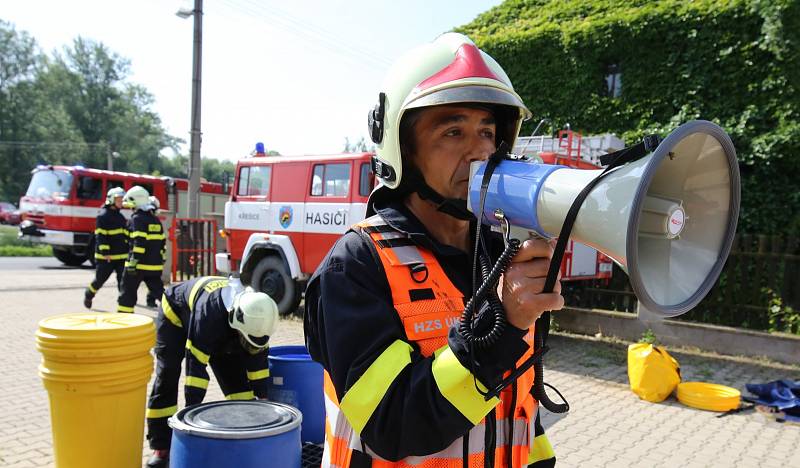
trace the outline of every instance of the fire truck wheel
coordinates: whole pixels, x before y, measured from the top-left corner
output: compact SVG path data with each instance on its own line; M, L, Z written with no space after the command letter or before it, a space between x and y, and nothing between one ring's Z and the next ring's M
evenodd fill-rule
M82 265L85 261L86 257L82 256L78 256L74 254L69 250L57 249L53 248L53 255L60 261L64 264L68 266L75 267Z
M282 259L276 256L267 256L260 261L253 271L251 284L256 289L267 294L276 302L281 316L286 316L296 311L300 301L300 289L298 285L291 277Z

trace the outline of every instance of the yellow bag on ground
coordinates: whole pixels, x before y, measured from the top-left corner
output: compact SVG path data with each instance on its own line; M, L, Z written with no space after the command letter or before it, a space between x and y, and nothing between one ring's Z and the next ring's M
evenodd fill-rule
M628 373L631 390L644 400L654 402L660 402L667 398L681 381L679 363L662 347L644 343L635 343L628 346Z

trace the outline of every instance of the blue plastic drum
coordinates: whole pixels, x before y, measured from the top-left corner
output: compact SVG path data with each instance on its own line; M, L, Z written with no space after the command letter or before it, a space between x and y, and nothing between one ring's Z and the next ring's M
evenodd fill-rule
M268 400L284 403L299 409L303 417L301 436L302 441L317 444L324 442L325 424L325 406L323 394L323 369L320 364L312 361L305 346L278 346L269 348L269 362L270 376L268 382Z
M184 408L168 420L173 430L170 460L170 468L216 468L220 467L259 468L267 466L301 468L301 455L300 426L303 418L296 409L283 404L265 401L220 401Z

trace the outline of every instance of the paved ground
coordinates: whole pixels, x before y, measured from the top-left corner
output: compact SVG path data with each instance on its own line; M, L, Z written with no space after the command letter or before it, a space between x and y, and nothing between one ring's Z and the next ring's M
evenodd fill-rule
M641 401L627 387L625 344L608 340L557 334L552 339L552 350L546 358L546 380L557 387L569 400L572 409L565 417L545 413L544 421L559 460L558 466L649 467L689 466L694 467L777 467L800 466L800 427L778 423L752 411L719 418L717 414L685 407L672 398L659 405ZM0 389L0 466L16 467L53 466L48 399L36 371L40 356L33 344L38 320L54 314L82 311L82 290L92 277L93 270L56 268L48 263L9 261L0 258L0 302L3 306L0 333ZM745 382L761 382L782 378L800 379L800 366L789 366L761 361L710 355L690 350L671 350L680 363L685 381L700 380L728 385L744 390ZM302 344L302 324L298 319L282 321L274 343L279 344ZM111 311L115 304L114 287L106 286L95 300L96 311ZM208 401L222 397L212 378ZM137 313L152 315L154 311L137 307ZM143 461L147 454L143 443Z

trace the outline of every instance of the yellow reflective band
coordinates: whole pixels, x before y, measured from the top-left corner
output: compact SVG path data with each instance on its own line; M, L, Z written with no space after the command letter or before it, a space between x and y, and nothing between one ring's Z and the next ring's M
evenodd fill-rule
M92 293L96 293L98 291L90 284L88 287L88 288Z
M105 260L107 256L110 260L123 260L127 258L129 254L124 254L106 255L98 253L95 253L95 258L99 260Z
M123 228L120 228L108 230L100 228L96 228L94 232L95 234L99 234L108 235L106 236L114 235L127 234L127 230Z
M390 386L397 376L411 361L412 348L410 344L400 340L397 340L388 347L379 356L345 394L341 402L340 407L356 432L360 434L366 424Z
M545 434L540 435L535 437L532 444L527 463L530 464L555 457L555 454L549 440Z
M257 371L253 372L247 371L247 376L250 381L258 380L263 379L269 377L270 373L269 374L269 369L264 369Z
M132 313L134 312L134 308L132 307L128 307L120 305L118 305L117 310L117 312L122 313Z
M164 234L148 234L144 237L146 237L146 240L162 240L166 239L166 235Z
M189 350L194 357L203 364L207 364L210 358L209 354L204 353L193 346L191 340L187 340L186 345L186 349Z
M481 391L486 392L487 390L458 360L452 350L448 347L435 358L432 364L432 373L439 389L443 396L471 422L476 425L501 401L495 397L486 402L484 397L475 387L476 382Z
M229 394L224 397L228 400L251 400L255 398L254 392L252 391L245 391L247 392L242 392L230 394Z
M194 284L190 292L188 300L188 304L191 312L193 312L197 296L201 289L213 281L222 280L226 279L223 277L212 276L200 279Z
M138 270L155 271L161 271L163 268L163 264L161 265L151 265L138 263L136 266L137 271Z
M143 231L133 231L129 233L129 236L132 238L142 237L146 238L147 237L147 233Z
M100 244L98 247L99 250L110 250L110 245L106 244Z
M148 231L151 232L161 232L162 230L162 226L159 224L149 224L148 227Z
M204 389L207 389L210 380L192 376L187 376L185 380L185 385L188 386Z
M167 319L177 327L182 327L182 322L178 315L174 311L171 307L165 295L162 295L161 304L162 311Z
M135 253L145 253L145 249L144 247L134 246L132 250Z
M157 409L155 408L147 408L146 413L146 418L154 419L155 418L162 418L171 416L177 412L178 408L176 404L175 406L169 406L171 407Z

